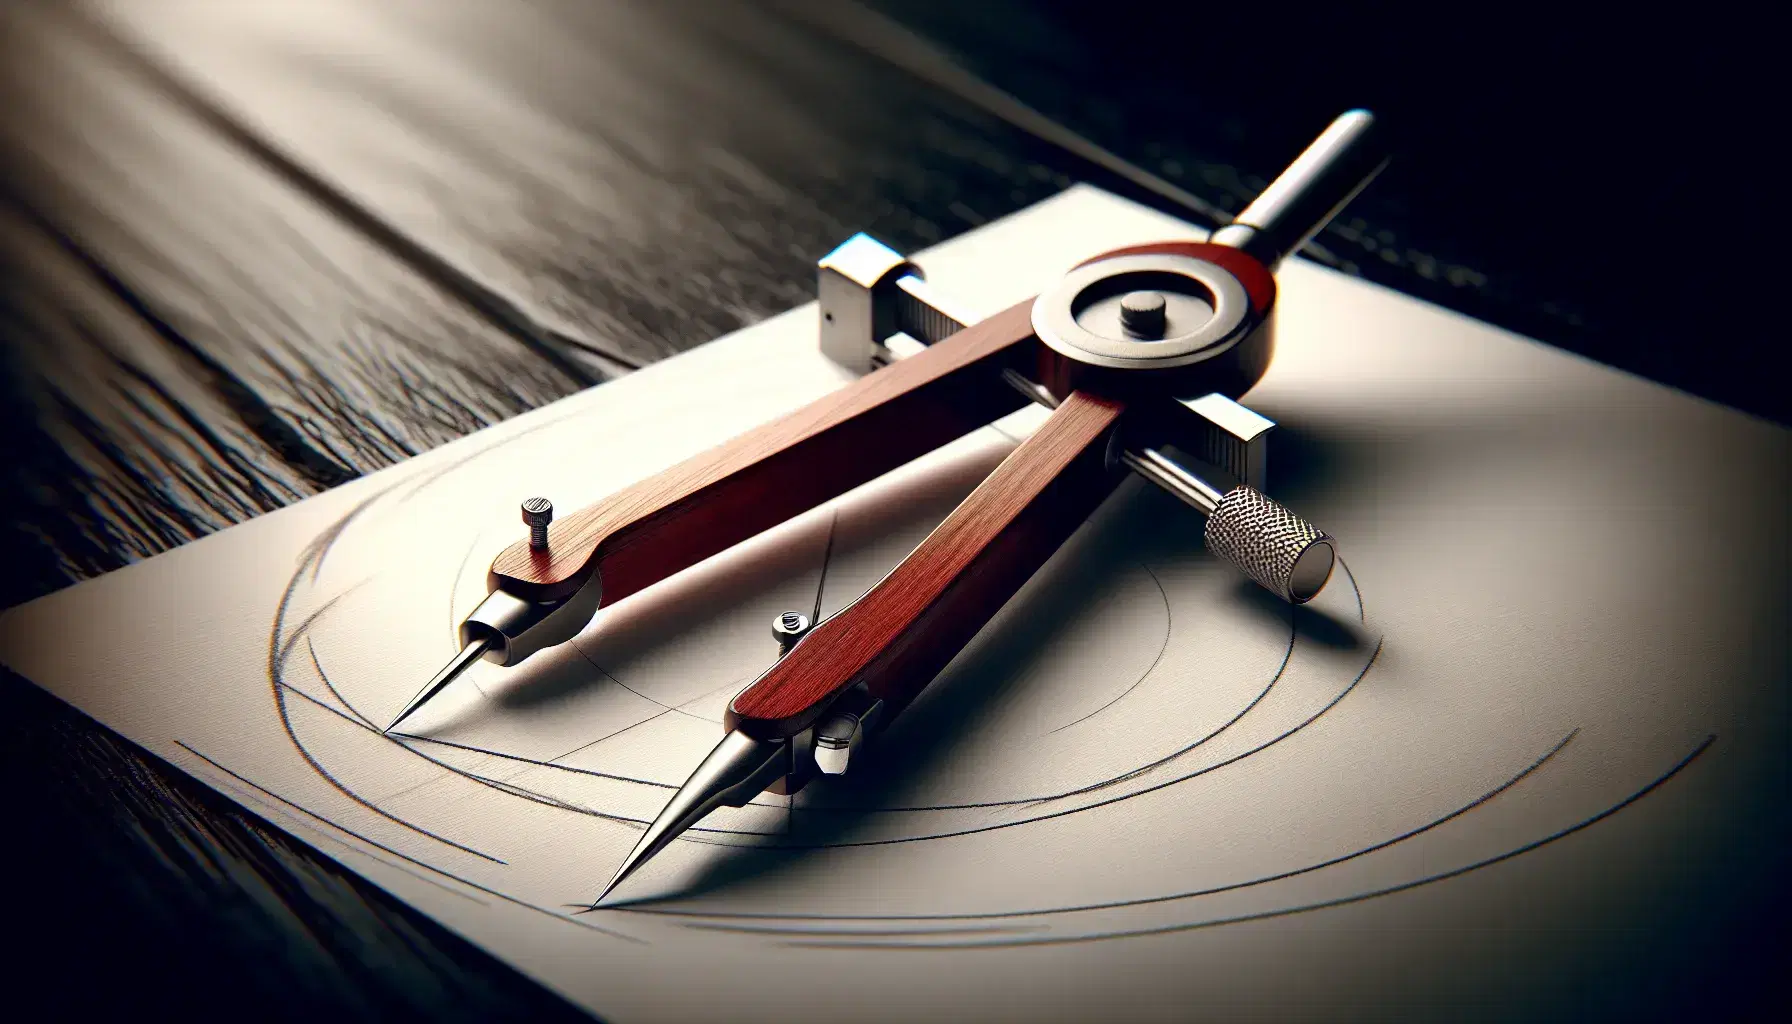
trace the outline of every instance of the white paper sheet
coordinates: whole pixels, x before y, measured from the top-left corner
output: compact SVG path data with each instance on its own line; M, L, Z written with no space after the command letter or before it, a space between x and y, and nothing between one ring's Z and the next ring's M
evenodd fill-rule
M848 378L819 355L809 306L289 508L5 614L0 655L11 667L609 1020L998 1018L1181 1017L1252 1012L1325 1018L1469 1004L1494 1013L1541 1008L1591 952L1622 957L1650 921L1650 894L1761 866L1747 836L1782 805L1788 652L1788 437L1784 431L1296 260L1283 269L1279 354L1248 404L1283 423L1269 454L1274 494L1339 537L1346 565L1311 612L1292 613L1204 554L1192 512L1129 481L848 776L714 815L628 882L617 908L580 913L672 790L718 739L724 702L776 654L768 624L777 610L841 607L887 570L1040 418L1029 410L602 613L577 642L511 671L482 663L389 740L376 731L454 651L454 626L483 594L485 564L517 534L516 500L540 492L571 509L833 389ZM933 283L986 312L1024 298L1092 252L1195 232L1186 225L1085 187L922 254Z

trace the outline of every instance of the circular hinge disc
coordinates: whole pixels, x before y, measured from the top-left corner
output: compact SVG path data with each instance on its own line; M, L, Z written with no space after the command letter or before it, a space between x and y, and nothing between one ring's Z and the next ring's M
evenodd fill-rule
M1156 370L1178 368L1208 360L1230 348L1246 334L1251 315L1250 299L1242 283L1228 271L1212 263L1185 256L1163 254L1126 255L1095 261L1073 270L1034 302L1031 319L1035 333L1049 348L1077 362L1115 369ZM1142 337L1127 329L1122 320L1122 304L1129 293L1156 292L1164 297L1166 305L1162 338Z

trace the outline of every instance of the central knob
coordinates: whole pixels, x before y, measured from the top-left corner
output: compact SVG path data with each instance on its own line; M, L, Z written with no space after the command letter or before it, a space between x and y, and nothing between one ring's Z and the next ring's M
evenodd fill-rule
M1165 297L1157 291L1135 291L1123 295L1120 304L1120 323L1126 333L1136 338L1154 340L1163 338L1167 324L1167 305Z

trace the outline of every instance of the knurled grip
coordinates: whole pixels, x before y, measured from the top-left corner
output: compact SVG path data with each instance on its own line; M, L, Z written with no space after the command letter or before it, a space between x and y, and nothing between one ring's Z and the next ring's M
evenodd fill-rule
M1319 592L1329 578L1336 557L1333 539L1276 501L1245 485L1229 491L1207 519L1204 538L1210 552L1232 563L1253 580L1290 603L1303 604Z

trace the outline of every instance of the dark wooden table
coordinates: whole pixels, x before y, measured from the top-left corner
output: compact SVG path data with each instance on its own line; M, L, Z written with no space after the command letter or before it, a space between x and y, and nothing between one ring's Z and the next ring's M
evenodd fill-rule
M1339 88L1242 96L1163 69L1156 40L1031 5L664 4L567 0L112 3L17 3L0 11L0 321L6 465L0 603L13 604L268 511L812 298L812 261L856 229L912 250L1087 181L1209 224L1241 206L1341 102ZM0 681L0 757L18 801L0 875L14 884L5 1000L70 1016L99 1010L297 1018L572 1019L579 1011L339 867L10 674ZM1428 180L1392 173L1310 255L1395 287L1774 416L1785 410L1736 373L1691 373L1682 348L1635 342L1626 302L1524 259L1472 217L1451 222Z

